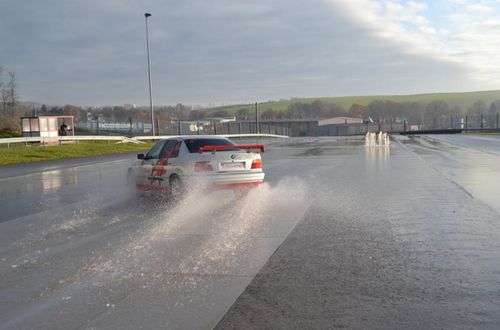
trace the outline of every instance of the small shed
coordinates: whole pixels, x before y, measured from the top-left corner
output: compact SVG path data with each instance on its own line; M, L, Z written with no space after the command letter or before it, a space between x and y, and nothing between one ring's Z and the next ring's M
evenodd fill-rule
M68 136L74 136L74 116L34 116L30 117L21 117L22 133L24 137L54 137L70 135Z

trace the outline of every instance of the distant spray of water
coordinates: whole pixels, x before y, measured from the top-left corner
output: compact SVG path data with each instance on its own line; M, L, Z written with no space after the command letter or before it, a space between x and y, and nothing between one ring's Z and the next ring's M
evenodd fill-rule
M381 131L377 133L373 132L367 132L365 136L365 145L368 146L379 146L377 147L384 146L389 146L390 142L390 139L388 134L389 133Z

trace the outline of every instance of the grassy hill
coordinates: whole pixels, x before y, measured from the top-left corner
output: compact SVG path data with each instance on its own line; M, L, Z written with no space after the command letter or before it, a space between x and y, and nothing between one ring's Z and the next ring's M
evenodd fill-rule
M317 100L327 103L334 103L343 107L347 112L352 104L356 104L367 105L374 100L391 101L402 103L403 102L418 102L429 103L433 101L444 101L452 105L457 105L465 109L472 105L475 101L480 100L484 101L488 106L492 102L500 99L500 90L493 91L481 91L457 93L437 93L406 95L384 95L362 96L328 97L302 98L295 98L288 100L283 100L263 103L259 103L259 110L271 109L278 111L283 111L287 109L289 105L297 102L304 103L311 103ZM235 105L210 108L205 110L212 111L224 110L230 113L234 113L241 109L246 108L250 110L254 109L253 104L242 104L240 105Z

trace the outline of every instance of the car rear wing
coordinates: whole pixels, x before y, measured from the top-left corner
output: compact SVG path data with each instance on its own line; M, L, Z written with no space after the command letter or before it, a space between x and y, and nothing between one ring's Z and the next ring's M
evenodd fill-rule
M264 150L264 145L258 144L254 145L221 145L203 146L198 149L199 153L202 153L208 151L222 151L238 149L253 150L260 150L263 154Z

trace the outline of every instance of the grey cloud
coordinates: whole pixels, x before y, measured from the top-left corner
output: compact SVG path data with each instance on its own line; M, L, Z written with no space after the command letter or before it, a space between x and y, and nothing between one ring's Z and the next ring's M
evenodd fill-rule
M144 12L151 11L150 26L151 55L153 74L153 93L157 104L182 102L186 103L233 102L274 99L303 96L344 95L459 90L474 88L473 83L467 79L468 70L455 64L407 54L399 45L377 39L370 30L342 15L342 8L334 3L318 0L245 1L241 0L147 1L139 4L135 1L64 1L60 0L40 1L23 1L7 0L0 17L0 39L5 41L5 47L0 48L0 64L15 70L18 75L22 98L47 103L100 104L147 103L147 95Z

